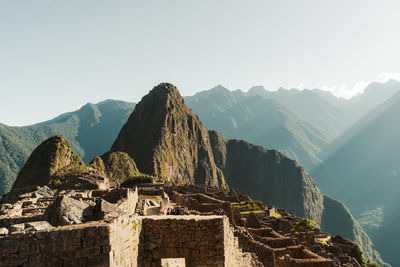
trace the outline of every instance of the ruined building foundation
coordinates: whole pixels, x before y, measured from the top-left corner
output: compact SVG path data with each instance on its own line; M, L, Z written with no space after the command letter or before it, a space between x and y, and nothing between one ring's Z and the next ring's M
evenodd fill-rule
M229 226L229 222L227 216L197 216L193 215L181 216L172 216L166 215L145 217L128 215L119 217L110 223L88 223L77 225L59 227L51 231L37 232L31 235L10 235L0 239L0 266L133 266L157 267L162 266L171 266L166 259L175 258L175 266L180 263L186 263L182 266L208 267L240 266L243 256L234 241L233 233Z

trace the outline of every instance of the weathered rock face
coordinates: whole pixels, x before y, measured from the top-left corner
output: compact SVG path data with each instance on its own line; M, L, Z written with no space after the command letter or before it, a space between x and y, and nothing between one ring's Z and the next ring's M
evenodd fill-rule
M298 216L312 218L315 222L320 223L323 209L323 196L311 178L297 162L288 158L276 150L268 150L260 146L253 145L244 141L236 140L227 140L219 133L214 131L210 131L210 138L214 153L215 162L220 169L223 170L227 183L233 188L243 191L264 202L283 207L292 213Z
M67 173L72 173L83 172L86 170L86 166L81 159L71 148L69 143L61 136L53 136L42 143L33 151L17 178L13 185L13 189L33 185L37 186L48 185L53 176L62 176Z
M49 208L48 207L47 216L49 221L53 226L57 226L73 224L77 224L85 222L89 217L93 216L94 210L90 208L90 206L86 203L72 198L67 196L59 196Z
M321 229L333 234L339 234L358 242L367 258L383 264L383 260L374 248L370 239L352 216L350 212L341 202L323 195L312 179L298 163L275 150L270 150L239 140L228 140L216 131L210 131L209 134L216 164L223 172L230 187L240 190L266 203L285 208L288 212L298 216L310 218L321 225Z
M337 200L327 196L324 196L324 210L322 216L322 220L321 229L327 231L328 231L332 234L339 234L356 242L359 244L366 257L367 258L374 262L377 262L383 266L389 266L383 262L380 254L374 249L374 246L371 240L358 223L353 217L348 208L344 204Z
M123 151L135 160L140 172L160 177L165 180L180 183L203 184L215 186L225 186L223 174L215 165L212 151L207 130L196 115L186 106L176 87L170 84L163 83L154 88L149 94L143 97L120 132L112 147L110 152Z

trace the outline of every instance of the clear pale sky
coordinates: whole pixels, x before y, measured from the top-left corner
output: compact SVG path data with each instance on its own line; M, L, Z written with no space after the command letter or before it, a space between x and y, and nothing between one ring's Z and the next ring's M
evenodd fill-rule
M0 6L0 123L11 125L26 125L49 119L67 111L71 111L88 102L95 103L109 98L137 102L154 86L163 81L171 82L177 85L183 95L191 95L198 91L209 89L220 83L231 90L238 89L248 90L252 85L261 85L272 91L280 87L321 88L334 91L336 95L347 96L363 89L369 80L385 80L388 76L400 78L400 0L317 0L147 0L113 1L91 0L45 1L1 0Z

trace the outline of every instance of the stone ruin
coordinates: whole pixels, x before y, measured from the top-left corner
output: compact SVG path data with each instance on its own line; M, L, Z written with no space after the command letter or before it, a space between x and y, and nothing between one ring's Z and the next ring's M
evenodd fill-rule
M284 209L267 206L237 191L196 185L177 186L165 184L141 184L134 188L108 188L100 187L89 190L64 190L54 191L45 186L21 190L15 190L3 196L0 202L0 266L109 266L178 267L182 266L199 267L244 267L341 266L360 266L356 259L350 257L353 243L339 236L333 237L316 229L312 231L296 232L292 229L303 219L286 213Z

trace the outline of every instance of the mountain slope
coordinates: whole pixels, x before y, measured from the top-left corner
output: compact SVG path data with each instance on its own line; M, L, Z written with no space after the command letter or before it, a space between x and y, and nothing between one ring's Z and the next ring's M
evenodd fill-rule
M361 117L392 96L400 87L400 82L391 80L384 84L378 83L372 83L365 89L365 93L356 96L349 100L335 97L331 93L316 89L311 90L283 89L272 92L261 86L252 87L247 93L240 90L230 91L220 85L210 90L200 92L185 99L189 107L193 109L203 121L207 128L217 130L229 138L238 138L270 148L274 148L299 161L307 170L311 170L321 163L321 156L328 144L347 130L355 122Z
M43 142L32 152L23 168L19 173L13 185L13 189L32 185L33 186L39 186L48 185L53 177L54 176L65 170L78 170L82 172L86 171L86 167L82 160L71 148L69 143L65 141L64 137L60 136L53 136Z
M331 145L324 165L311 172L318 183L327 193L344 201L351 209L373 239L376 246L387 260L396 266L400 264L400 258L397 252L399 246L392 246L400 237L397 233L400 224L397 217L400 211L398 192L400 192L400 129L399 125L400 111L400 93L397 94L369 114L350 129L341 139Z
M94 157L107 151L116 137L120 129L134 108L135 104L126 102L111 100L107 100L94 105L89 103L77 111L63 114L52 120L34 125L23 127L9 127L0 123L0 195L6 193L11 187L19 171L23 166L34 148L49 137L60 134L64 136L71 144L73 150L81 156L86 163L90 161Z
M207 92L207 97L199 94L192 97L186 98L189 107L193 108L208 128L220 131L225 137L243 139L247 141L267 147L276 149L299 161L308 169L320 163L318 156L324 146L328 144L331 139L329 136L306 121L298 114L275 101L261 98L257 96L237 97L240 91L230 92L226 89L217 88ZM220 104L214 103L216 98Z
M290 213L303 217L309 218L321 225L321 229L332 234L339 234L359 243L367 258L380 263L384 263L378 252L374 249L371 240L354 219L348 209L337 200L324 196L304 168L295 161L288 158L276 150L270 150L239 140L228 140L216 131L210 131L210 138L217 166L223 171L227 182L232 188L242 191L264 202L284 208Z
M121 130L110 151L115 152L120 151L125 152L134 159L141 172L159 177L164 180L182 183L201 184L216 186L226 186L222 173L215 165L207 130L196 115L186 107L184 101L176 87L170 84L163 83L154 88L148 95L144 96Z
M317 90L302 90L292 89L290 90L280 89L274 92L268 92L263 87L253 88L248 91L248 95L260 96L266 99L272 99L298 113L303 118L314 126L322 131L332 139L338 136L347 126L347 120L346 115L340 107L341 99L334 97L332 94L328 93L324 95Z

